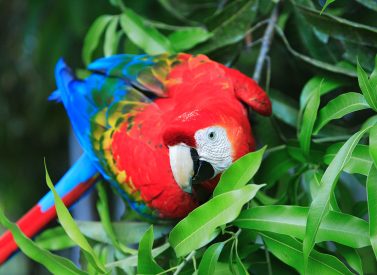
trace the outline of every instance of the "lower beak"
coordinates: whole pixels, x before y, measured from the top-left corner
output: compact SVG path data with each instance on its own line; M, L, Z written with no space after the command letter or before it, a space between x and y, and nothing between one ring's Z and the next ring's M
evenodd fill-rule
M211 164L208 162L201 160L199 160L197 168L194 175L191 180L191 184L199 184L214 177L215 173L215 171ZM195 165L194 166L196 169Z

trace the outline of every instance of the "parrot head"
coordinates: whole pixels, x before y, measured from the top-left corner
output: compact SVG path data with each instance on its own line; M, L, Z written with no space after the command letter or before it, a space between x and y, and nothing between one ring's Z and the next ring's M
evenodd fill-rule
M181 189L188 193L193 193L198 186L203 186L212 191L218 180L218 176L240 157L255 149L255 144L248 117L248 106L262 115L271 115L271 103L266 93L258 86L256 82L236 70L228 68L203 56L195 59L191 59L176 69L175 74L170 76L167 83L173 83L168 87L172 95L185 98L174 106L171 111L175 116L165 131L163 137L164 143L169 149L170 167L175 180ZM180 69L184 72L190 72L190 74L180 73Z

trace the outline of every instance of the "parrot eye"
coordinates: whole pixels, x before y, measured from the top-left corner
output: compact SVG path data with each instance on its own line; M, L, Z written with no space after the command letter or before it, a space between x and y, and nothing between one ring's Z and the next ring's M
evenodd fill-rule
M216 133L213 131L212 131L208 134L208 137L210 140L214 140L216 137Z

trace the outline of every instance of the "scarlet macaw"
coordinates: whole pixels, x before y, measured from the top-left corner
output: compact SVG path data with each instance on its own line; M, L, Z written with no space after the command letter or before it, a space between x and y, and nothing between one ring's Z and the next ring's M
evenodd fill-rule
M55 71L58 90L51 95L52 99L63 102L77 137L84 151L83 155L57 184L56 189L68 207L87 191L102 177L113 185L132 207L143 215L175 219L184 217L200 203L199 194L204 191L210 193L217 184L220 174L233 162L255 148L246 106L263 115L271 115L271 104L267 95L253 80L236 70L224 66L203 55L192 55L181 53L173 56L117 55L97 60L87 68L93 73L84 80L76 79L71 70L61 59L58 63ZM57 215L51 191L17 223L27 236L32 237ZM0 239L0 264L16 251L17 247L10 233L6 232Z

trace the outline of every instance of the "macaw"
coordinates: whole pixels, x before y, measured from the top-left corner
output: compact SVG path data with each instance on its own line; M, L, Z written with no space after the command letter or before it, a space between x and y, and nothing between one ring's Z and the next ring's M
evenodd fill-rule
M117 55L97 60L88 66L91 75L83 80L76 78L70 68L61 60L57 63L55 71L57 89L49 98L63 102L75 133L83 149L84 153L57 184L56 190L68 207L77 200L102 178L111 183L133 209L145 216L169 219L179 219L184 217L202 202L204 193L207 198L218 182L220 174L236 160L256 148L248 117L248 106L262 115L271 115L271 103L266 93L250 78L236 70L230 68L211 60L205 55L193 55L180 53L172 56L164 55L153 56L143 55ZM17 223L26 236L32 237L40 231L47 223L57 216L51 191ZM6 232L0 239L0 265L18 249L10 232Z

